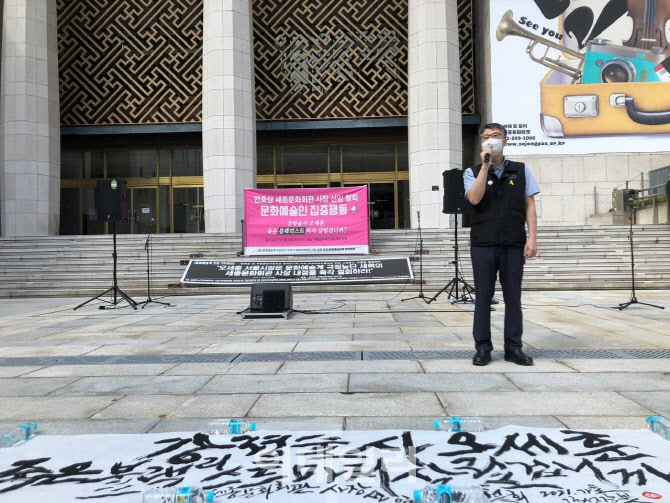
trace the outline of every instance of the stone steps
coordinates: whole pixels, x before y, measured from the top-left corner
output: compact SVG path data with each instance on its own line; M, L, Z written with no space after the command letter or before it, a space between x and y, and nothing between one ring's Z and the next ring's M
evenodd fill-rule
M34 277L68 277L82 275L100 276L107 273L112 274L111 259L109 264L96 264L92 262L85 263L81 262L73 263L73 267L78 266L77 270L62 268L63 263L58 263L61 270L55 270L51 267L42 265L34 267L0 267L0 272L4 280L14 277L26 278L25 273L29 273ZM584 261L580 259L550 261L545 259L528 261L525 268L525 274L570 271L571 266L587 266L589 271L630 270L630 261L628 256L621 256L615 261L602 261L598 262ZM657 271L660 275L667 271L665 267L670 268L670 260L642 259L634 261L636 271L661 269ZM154 261L152 267L152 274L159 276L172 275L175 268L184 271L185 267L176 262L164 262ZM428 261L424 259L423 266L423 271L437 271L453 268L452 260L446 258ZM140 271L146 271L146 264L130 265L121 263L116 267L119 274L130 272L134 274ZM471 269L470 258L462 257L460 261L459 268L467 270ZM419 262L413 262L413 268L419 271ZM233 260L228 257L224 260Z
M45 296L92 296L110 287L112 280L112 240L110 236L56 236L41 238L13 238L0 240L0 297ZM537 259L528 261L524 275L524 289L628 289L630 282L630 252L627 226L589 227L563 227L540 227L538 238L541 254ZM235 260L241 248L241 236L237 234L206 234L174 235L154 235L152 257L152 287L155 295L246 293L249 286L228 287L168 288L168 284L178 283L185 268L179 261L188 260L191 254L201 254L206 259ZM670 226L646 225L635 227L636 285L642 288L670 288ZM422 233L424 249L428 251L423 257L423 269L426 291L437 291L453 277L453 230L427 230ZM146 296L146 257L144 249L145 236L119 235L117 241L119 286L140 301ZM373 231L371 235L372 256L413 256L418 248L417 232L413 230ZM297 285L296 290L337 292L360 291L417 291L418 285L382 284L360 285ZM468 282L472 279L467 230L462 230L459 236L461 267ZM358 258L338 256L289 256L282 259L291 260ZM418 280L419 262L414 260L413 267ZM277 257L259 257L258 260L277 260Z

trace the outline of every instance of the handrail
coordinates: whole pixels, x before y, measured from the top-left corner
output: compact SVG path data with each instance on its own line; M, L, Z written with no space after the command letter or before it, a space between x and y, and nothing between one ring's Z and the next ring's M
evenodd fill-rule
M653 189L657 189L660 188L664 189L666 185L667 184L659 184L661 185L657 185L641 189L636 189L636 193L648 192ZM663 194L652 194L655 195L665 195Z

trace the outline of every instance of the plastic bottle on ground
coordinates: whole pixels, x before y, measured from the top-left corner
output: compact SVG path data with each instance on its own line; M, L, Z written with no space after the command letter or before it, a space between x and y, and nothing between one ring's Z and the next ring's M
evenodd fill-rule
M648 427L652 432L656 433L666 440L670 440L670 421L664 419L660 417L648 415L645 419Z
M13 446L26 440L33 436L37 428L37 423L25 423L7 433L0 436L0 447L4 448Z
M413 496L414 502L425 503L488 503L488 499L479 485L462 486L450 486L439 484L431 484L420 490L415 490Z
M485 430L484 429L481 417L454 417L456 416L435 420L434 423L434 429L449 432L477 432Z
M212 435L239 434L245 433L249 431L256 431L256 424L247 420L241 419L221 419L217 420L209 421L209 434Z
M210 503L214 501L214 495L213 491L205 491L198 487L188 487L154 488L144 493L142 503Z

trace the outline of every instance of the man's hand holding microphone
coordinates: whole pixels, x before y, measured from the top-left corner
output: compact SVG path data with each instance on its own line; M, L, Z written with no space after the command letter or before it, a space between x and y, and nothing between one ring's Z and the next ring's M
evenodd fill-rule
M470 203L475 205L479 203L483 198L491 160L496 154L495 148L497 143L492 139L489 139L482 143L482 150L480 153L480 158L482 162L482 166L474 183L467 192L467 198ZM502 148L502 139L500 142ZM502 151L501 147L498 153Z
M493 150L492 146L487 146L487 145L490 141L483 144L482 145L482 150L480 154L480 158L482 162L483 167L488 167L489 163L490 165L491 158L494 154L494 150Z

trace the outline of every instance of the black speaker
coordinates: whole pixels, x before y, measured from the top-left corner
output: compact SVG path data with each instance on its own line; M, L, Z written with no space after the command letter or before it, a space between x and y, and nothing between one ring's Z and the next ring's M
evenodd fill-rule
M95 191L95 200L97 220L102 221L120 221L127 218L126 189L126 182L109 179L98 179Z
M632 208L630 201L631 197L634 200L637 196L637 191L634 189L624 189L623 192L623 206L625 211L631 210Z
M254 283L251 290L250 310L255 312L264 311L285 311L292 310L292 291L290 283Z
M443 203L443 208L442 212L446 214L471 214L473 211L472 206L465 197L464 183L463 179L465 171L457 169L443 171L443 186L444 190Z

